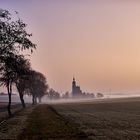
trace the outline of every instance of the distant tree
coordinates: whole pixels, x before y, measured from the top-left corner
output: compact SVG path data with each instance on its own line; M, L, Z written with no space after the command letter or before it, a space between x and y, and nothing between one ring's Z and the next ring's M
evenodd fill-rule
M58 92L51 88L48 93L48 98L52 100L53 99L59 99L60 98L60 94Z
M92 98L96 98L95 97L94 93L90 93L90 95Z
M66 99L70 97L70 94L71 93L67 92L63 95L64 96L62 97Z
M47 94L48 87L47 82L45 77L42 73L34 71L31 71L30 75L29 84L29 92L31 96L32 94L32 102L33 104L37 104L37 100L38 98L40 103L41 102L41 98L45 95Z
M97 95L96 95L98 98L103 97L105 96L101 93L97 93Z

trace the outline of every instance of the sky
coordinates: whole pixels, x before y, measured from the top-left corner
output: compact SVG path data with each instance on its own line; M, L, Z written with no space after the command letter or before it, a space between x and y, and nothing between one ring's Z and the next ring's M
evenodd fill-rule
M31 62L34 69L43 73L47 78L49 86L60 92L64 93L66 91L71 92L71 85L72 79L74 76L79 86L80 84L82 91L97 92L109 92L110 90L113 92L140 92L140 1L136 0L19 0L0 0L0 8L9 10L15 17L14 11L18 11L21 18L28 24L27 29L29 32L33 33L31 40L37 44L37 48L31 56Z

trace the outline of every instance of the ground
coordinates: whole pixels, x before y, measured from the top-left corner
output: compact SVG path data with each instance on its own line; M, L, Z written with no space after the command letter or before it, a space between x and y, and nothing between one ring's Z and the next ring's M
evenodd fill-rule
M87 135L81 131L80 130L75 124L66 119L55 111L50 105L45 104L43 105L39 105L31 107L29 107L26 109L20 111L15 115L11 118L3 122L2 123L0 126L0 140L3 139L9 139L28 140L85 140L87 139Z
M122 99L102 101L96 101L73 103L64 103L54 104L48 105L46 104L30 107L24 110L18 112L14 117L7 120L0 125L0 139L8 139L31 140L83 140L91 139L94 140L140 140L140 98L134 98L132 99Z
M26 139L30 140L34 139L39 140L76 140L80 139L79 140L83 139L86 140L86 135L80 131L74 123L69 122L69 120L67 120L62 116L55 111L51 106L47 105L38 105L29 116L28 120L28 125L18 137L18 139L22 140Z
M113 100L98 102L91 102L77 103L61 104L53 105L53 108L59 113L64 116L72 122L74 122L79 126L80 130L81 130L87 134L88 138L95 140L140 140L140 102L139 98L135 98L131 99L121 99Z

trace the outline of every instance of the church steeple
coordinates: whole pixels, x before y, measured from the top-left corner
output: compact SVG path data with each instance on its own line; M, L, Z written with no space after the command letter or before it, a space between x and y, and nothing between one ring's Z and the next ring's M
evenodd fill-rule
M73 81L75 81L75 78L73 76Z
M74 77L73 76L73 80L72 84L73 86L76 85L76 82Z
M76 86L76 82L74 77L73 76L72 87L72 92L73 94Z

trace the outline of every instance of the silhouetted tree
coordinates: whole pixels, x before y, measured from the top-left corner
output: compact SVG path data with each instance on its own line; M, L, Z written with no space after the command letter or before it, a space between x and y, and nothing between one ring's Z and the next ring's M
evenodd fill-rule
M7 10L2 10L1 8L0 13L0 56L2 55L3 57L6 53L7 52L19 52L21 50L27 49L31 49L31 53L33 48L34 49L37 46L31 42L29 38L32 34L27 33L26 28L27 24L25 24L19 17L17 21L13 21L11 15Z
M96 97L97 96L99 98L103 97L105 96L101 93L97 93Z
M29 60L24 58L24 56L20 55L16 61L17 61L15 68L16 72L16 74L15 81L14 81L16 85L19 95L23 108L27 107L25 106L24 97L23 99L24 94L26 94L28 90L26 89L28 89L29 81L30 72L31 68L30 65Z
M11 106L11 100L12 90L12 86L14 82L16 76L15 67L14 67L16 63L15 60L16 60L16 56L13 54L8 55L10 56L5 57L3 61L4 61L4 63L1 67L1 74L0 72L1 76L0 79L1 85L2 85L6 86L9 98L8 109L7 107L8 111L9 116L11 116L11 108L10 110Z
M54 99L59 99L60 98L60 94L56 91L54 89L50 89L48 93L49 100L50 98L51 100Z
M39 102L41 102L41 98L45 95L47 94L48 87L45 76L41 73L40 72L32 71L31 71L29 83L29 92L32 96L32 102L33 104L37 104L37 97L39 100Z
M13 21L10 13L6 10L0 9L0 75L2 84L6 86L7 87L7 91L9 96L8 111L9 117L11 114L11 109L10 111L11 103L12 85L15 79L16 75L14 70L15 70L14 66L16 66L16 62L18 61L15 61L21 50L30 49L32 53L32 50L37 46L31 42L29 38L29 37L33 35L26 32L26 26L27 26L19 17L17 20Z
M68 91L61 97L67 99L70 97L70 93Z

